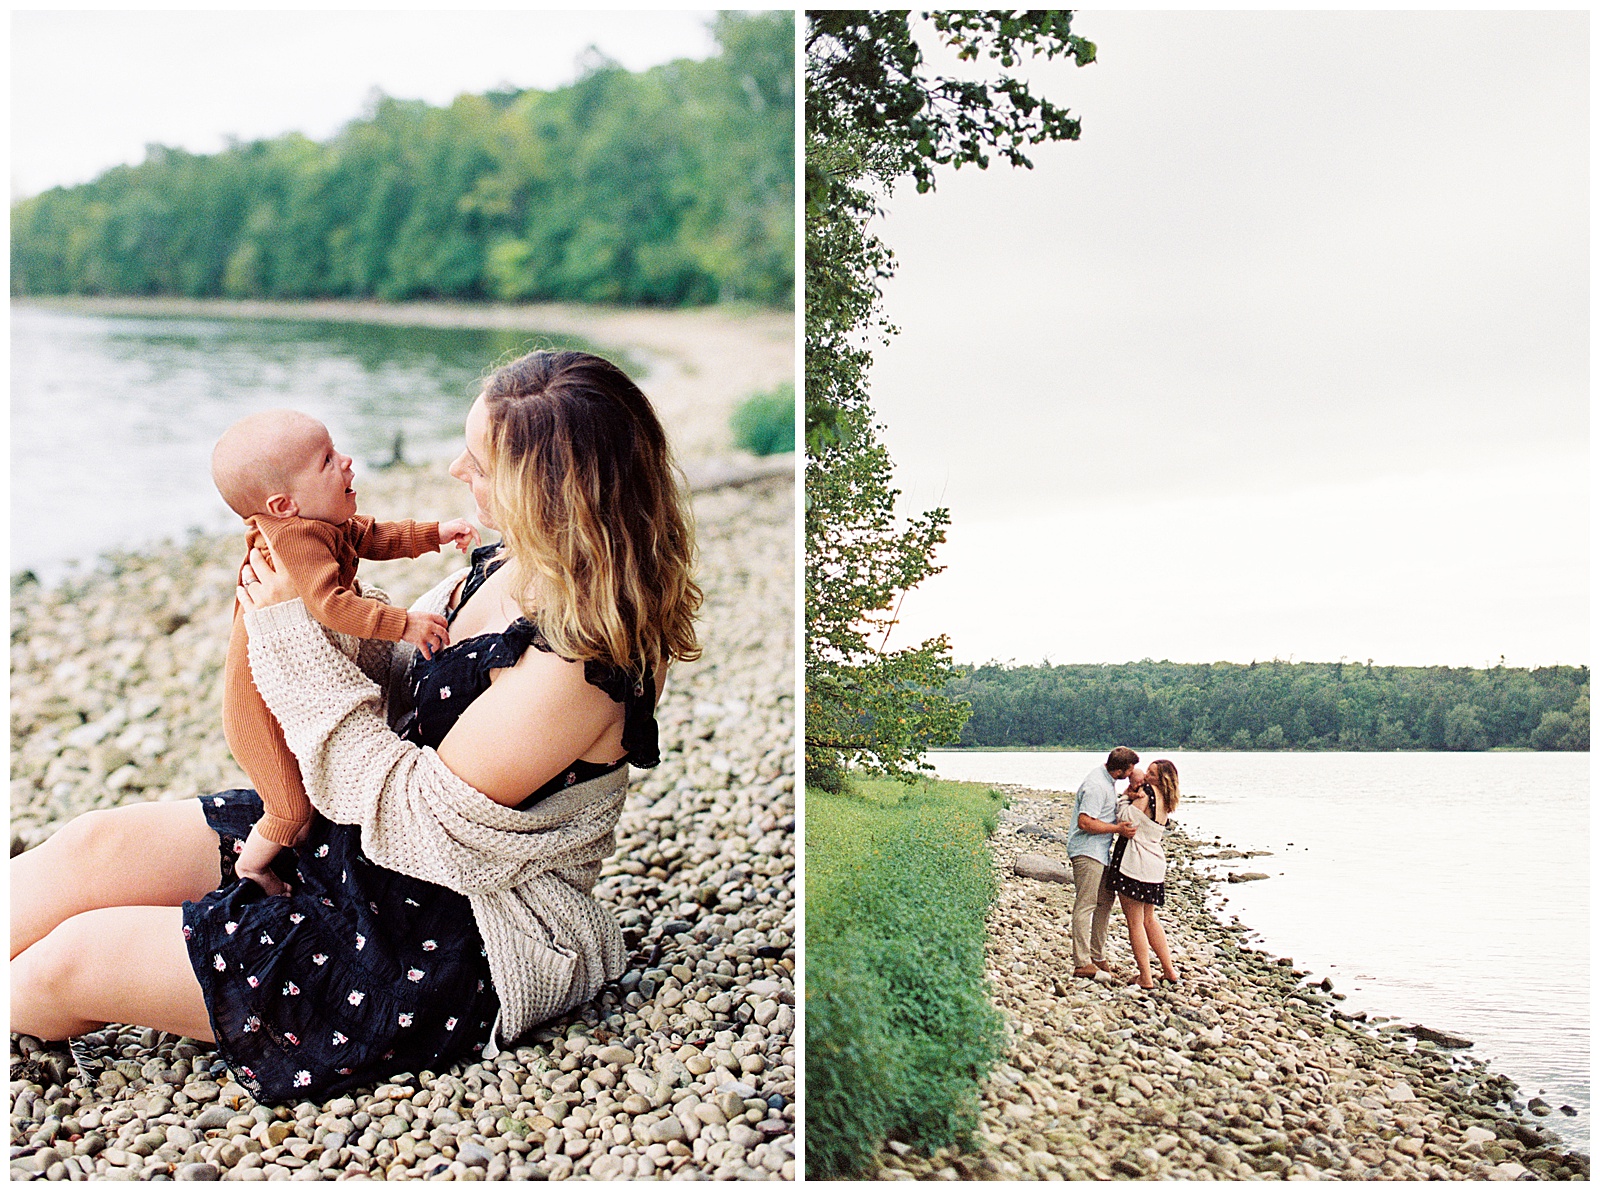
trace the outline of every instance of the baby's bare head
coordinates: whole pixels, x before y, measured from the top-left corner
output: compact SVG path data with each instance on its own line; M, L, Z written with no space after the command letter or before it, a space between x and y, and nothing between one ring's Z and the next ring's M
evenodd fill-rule
M212 475L218 491L232 510L245 519L265 512L266 503L273 495L289 493L296 474L304 467L309 454L328 438L325 425L308 415L290 409L274 409L250 415L229 426L216 444L212 458Z

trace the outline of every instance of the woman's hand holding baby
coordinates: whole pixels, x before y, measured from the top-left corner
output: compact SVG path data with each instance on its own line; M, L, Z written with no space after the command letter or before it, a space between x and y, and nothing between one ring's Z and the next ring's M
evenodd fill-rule
M480 543L481 539L478 529L465 519L460 518L440 522L438 530L441 546L453 542L459 550L464 553Z
M236 596L244 611L252 611L296 598L298 593L288 573L275 571L259 549L249 551L249 560L241 570L240 585L236 590Z
M449 644L449 627L445 618L436 614L407 611L405 630L401 640L417 645L425 658L431 659L434 653Z

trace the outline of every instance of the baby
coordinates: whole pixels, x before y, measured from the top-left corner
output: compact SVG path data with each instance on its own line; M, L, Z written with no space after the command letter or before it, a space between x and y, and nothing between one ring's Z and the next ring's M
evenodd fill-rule
M338 453L324 424L296 410L272 410L244 418L225 431L212 453L212 477L227 504L247 522L247 549L260 549L276 569L288 574L311 615L326 627L351 636L411 642L429 656L448 642L448 626L442 616L413 612L359 596L353 588L358 557L378 560L417 557L453 541L463 552L479 539L476 529L462 518L439 523L381 522L357 514L350 457ZM236 859L236 872L274 895L288 888L268 867L281 848L300 842L310 824L311 811L298 766L278 724L256 690L250 669L244 621L236 602L224 677L224 735L236 760L249 776L266 807Z

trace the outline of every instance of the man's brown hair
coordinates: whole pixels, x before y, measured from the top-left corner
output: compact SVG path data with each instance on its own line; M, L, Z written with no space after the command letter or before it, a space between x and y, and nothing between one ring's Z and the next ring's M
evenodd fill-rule
M1116 746L1109 754L1106 761L1106 769L1112 772L1128 770L1139 762L1139 756L1135 751L1125 746Z

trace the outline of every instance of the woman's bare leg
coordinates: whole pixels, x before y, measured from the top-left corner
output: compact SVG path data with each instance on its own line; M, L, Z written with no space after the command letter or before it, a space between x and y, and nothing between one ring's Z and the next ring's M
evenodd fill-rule
M1153 983L1149 959L1149 947L1145 932L1145 920L1143 912L1143 903L1122 894L1120 898L1129 933L1130 943L1139 971L1139 983L1147 987Z
M1165 977L1174 982L1178 981L1178 977L1169 952L1163 929L1158 919L1155 905L1145 905L1145 931L1147 938L1161 965Z
M118 906L177 906L188 900L197 900L219 885L221 876L217 834L206 824L199 800L187 799L180 802L142 803L84 814L66 824L42 844L10 860L10 915L12 959L73 917L92 910Z
M87 1032L110 1022L146 1026L205 1041L213 1040L208 1015L182 934L180 907L126 906L93 910L69 918L16 957L10 964L11 1030L53 1040Z

